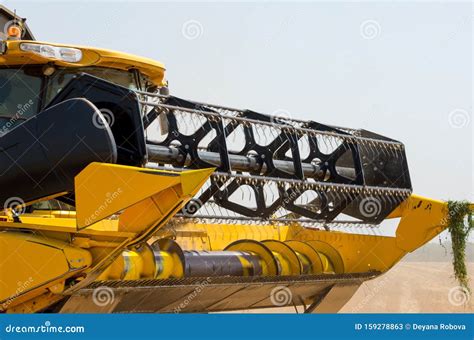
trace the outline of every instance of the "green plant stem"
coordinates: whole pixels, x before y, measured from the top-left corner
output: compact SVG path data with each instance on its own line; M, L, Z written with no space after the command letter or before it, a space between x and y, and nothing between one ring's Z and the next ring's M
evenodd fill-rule
M450 233L452 242L453 262L453 266L455 277L458 281L460 285L470 293L469 280L465 259L466 244L468 237L474 226L472 218L472 212L470 211L469 202L463 201L448 201L448 230ZM465 223L465 218L467 214L467 223Z

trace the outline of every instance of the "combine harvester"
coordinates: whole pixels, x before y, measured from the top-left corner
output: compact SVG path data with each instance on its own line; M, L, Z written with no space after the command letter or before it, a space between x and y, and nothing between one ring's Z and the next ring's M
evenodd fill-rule
M6 29L0 45L1 184L0 203L6 208L0 218L0 311L11 313L50 312L214 312L289 305L302 306L306 312L336 312L347 302L362 283L384 273L408 253L420 247L446 228L448 206L443 202L413 195L403 143L367 131L344 128L185 100L169 95L163 65L152 60L108 50L37 42L23 20L1 7L0 26ZM395 237L381 236L378 227L386 219L399 219Z

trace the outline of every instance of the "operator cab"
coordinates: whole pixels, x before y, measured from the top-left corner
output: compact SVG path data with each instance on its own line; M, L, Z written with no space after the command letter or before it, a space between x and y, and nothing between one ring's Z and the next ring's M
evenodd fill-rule
M164 76L165 69L163 64L150 59L119 52L102 49L37 42L26 24L24 19L0 5L0 27L5 27L4 32L0 34L0 137L29 118L46 109L69 83L75 78L82 74L87 74L131 90L154 92L159 88L166 87Z
M25 66L23 67L0 67L0 137L16 126L44 109L61 91L67 84L79 74L84 73L91 75L132 90L140 90L151 86L150 81L137 70L132 70L128 71L99 67L59 68L49 65Z

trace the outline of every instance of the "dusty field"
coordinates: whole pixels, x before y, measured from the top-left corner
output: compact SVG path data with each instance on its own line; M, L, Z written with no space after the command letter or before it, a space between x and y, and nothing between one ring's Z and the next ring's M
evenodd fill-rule
M457 284L453 277L452 267L451 263L445 262L401 262L386 274L361 286L354 296L344 307L341 312L351 313L355 312L382 313L398 312L405 313L437 313L474 312L474 305L471 298L466 306L460 302L467 298L454 288ZM474 274L474 263L470 263L469 272Z
M466 305L460 300L466 297L455 290L457 283L453 278L452 265L448 262L400 262L386 274L378 278L363 284L349 302L343 308L340 312L346 313L459 313L474 312L474 299L470 299ZM294 313L295 309L290 307L249 311L242 312L285 313ZM468 271L474 275L474 263L470 263Z

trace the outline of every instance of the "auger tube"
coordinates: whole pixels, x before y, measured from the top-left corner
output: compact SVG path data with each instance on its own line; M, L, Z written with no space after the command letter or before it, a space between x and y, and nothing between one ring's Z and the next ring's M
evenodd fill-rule
M148 158L148 162L162 163L160 162L170 163L173 165L177 165L183 162L183 157L179 152L178 148L171 146L164 146L147 144ZM258 171L260 167L257 155L250 155L244 156L232 154L229 154L229 159L232 169L239 171ZM325 176L325 172L320 165L311 163L301 163L303 172L306 177L317 178L322 178ZM218 153L201 150L199 150L199 157L203 160L212 164L217 167L221 166L221 158ZM289 173L294 173L294 165L292 161L277 160L273 160L275 167L282 171ZM337 172L341 175L350 178L355 178L355 170L347 167L336 167ZM189 166L191 162L187 158L184 163L184 166Z

